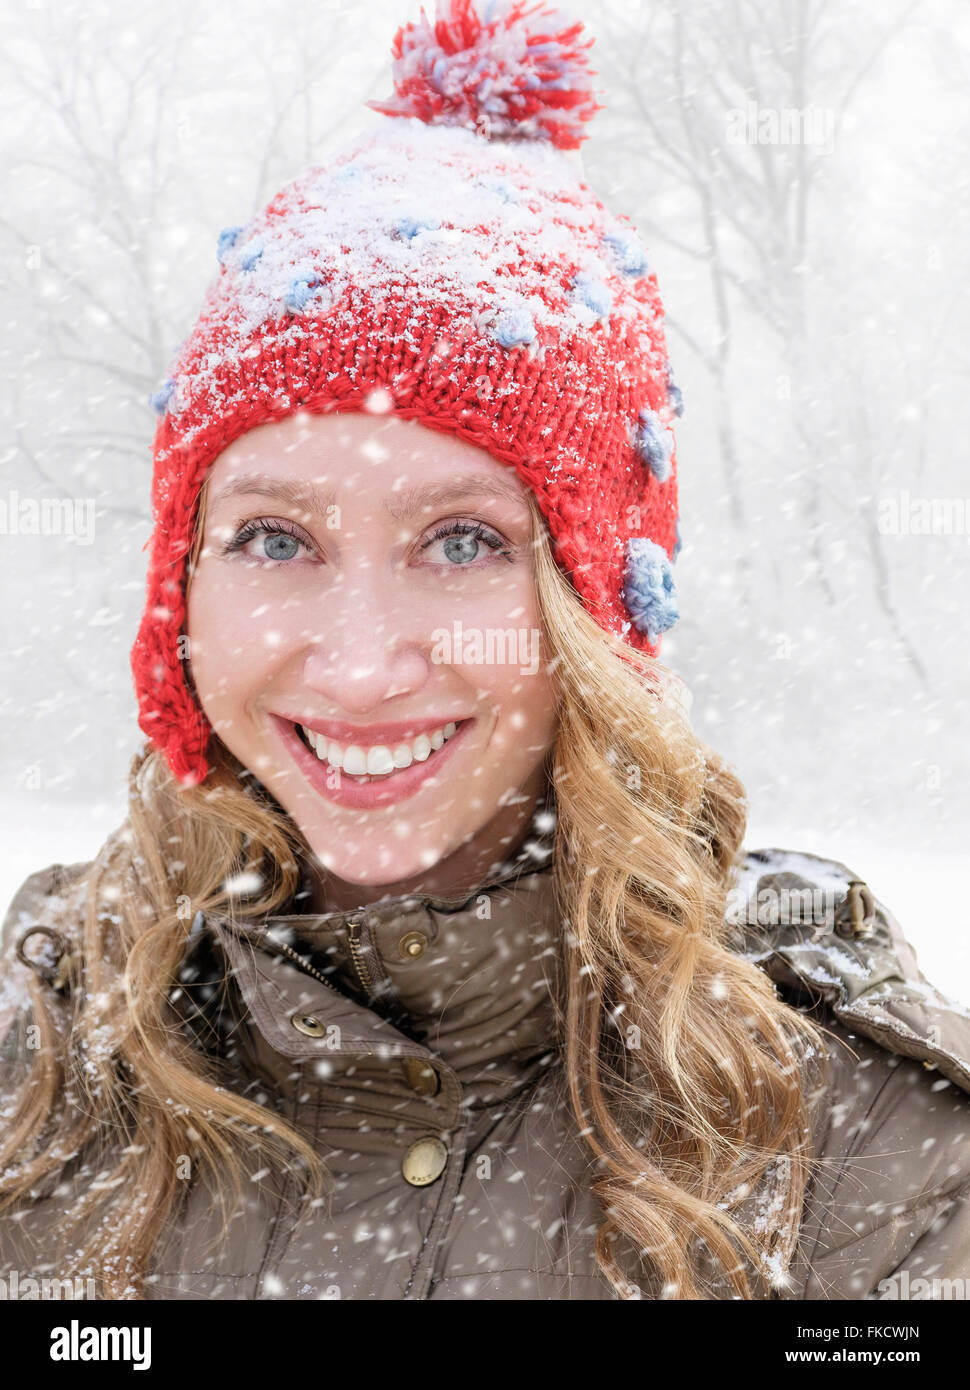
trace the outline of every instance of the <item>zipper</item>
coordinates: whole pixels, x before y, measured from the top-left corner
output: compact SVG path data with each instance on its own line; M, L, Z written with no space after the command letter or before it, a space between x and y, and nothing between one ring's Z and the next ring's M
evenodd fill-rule
M361 986L370 998L373 994L372 978L363 955L359 934L360 926L359 922L351 922L347 929L352 961ZM337 994L342 992L319 971L304 960L292 947L267 933L268 938L276 949L306 973Z
M347 933L353 963L362 987L369 997L373 994L373 983L367 964L363 957L363 953L360 938L360 921L353 921L348 924Z
M276 949L287 957L302 970L336 993L340 993L336 986L314 967L307 963L294 949L267 933L268 938Z

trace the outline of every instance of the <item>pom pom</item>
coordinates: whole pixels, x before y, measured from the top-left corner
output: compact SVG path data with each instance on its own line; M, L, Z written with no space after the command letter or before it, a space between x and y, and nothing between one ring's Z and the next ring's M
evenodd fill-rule
M395 96L385 101L366 104L389 116L418 117L426 123L456 125L476 130L484 136L547 140L560 149L578 149L586 133L581 127L601 108L593 98L587 52L593 40L580 41L582 22L570 23L555 10L517 0L489 0L481 17L473 0L439 0L433 27L422 10L420 20L400 27L392 47Z
M648 409L639 411L638 423L634 432L634 447L638 455L648 466L659 483L667 483L672 471L672 458L674 447L674 437L656 412Z
M251 271L264 253L264 246L262 240L256 239L251 241L241 250L239 262L240 269L244 271Z
M508 306L499 312L492 331L502 347L511 348L527 345L537 340L534 322L531 316L525 309L515 306Z
M666 369L666 384L668 404L673 414L680 419L683 415L684 404L682 391L674 381L669 363Z
M650 267L646 252L641 239L634 229L621 227L603 237L604 243L615 258L622 273L633 278L638 278L649 273Z
M317 282L311 279L297 278L292 281L284 297L285 308L292 314L297 315L301 314L311 299Z
M160 389L149 396L149 404L156 414L164 415L169 408L175 389L175 381L169 377Z
M217 254L219 262L223 262L226 254L235 244L243 230L242 225L235 225L224 228L219 235L217 245Z
M411 241L423 231L439 229L441 224L439 218L423 219L407 216L397 220L394 225L394 234L404 240Z
M674 625L679 617L674 580L667 554L661 546L645 538L632 538L627 542L625 580L623 599L638 631L646 634L651 645L656 645L660 635Z
M579 273L574 279L572 289L573 296L599 317L609 317L613 304L613 295L604 281L585 273Z
M332 296L329 286L310 270L304 270L292 279L287 290L282 297L284 308L292 315L299 316L308 310L318 313L323 312L332 307Z

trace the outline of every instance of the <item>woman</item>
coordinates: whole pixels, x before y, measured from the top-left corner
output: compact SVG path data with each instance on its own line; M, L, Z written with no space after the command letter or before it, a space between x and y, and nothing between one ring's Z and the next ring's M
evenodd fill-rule
M132 765L129 817L92 864L53 868L27 881L7 916L2 1264L78 1278L112 1298L854 1298L899 1296L900 1280L960 1276L970 1263L970 1022L923 981L891 918L843 866L775 851L743 856L744 796L736 777L691 733L673 679L655 658L675 614L677 389L670 380L657 284L632 226L603 209L567 157L595 109L580 29L516 5L480 19L467 0L455 0L395 39L395 94L377 131L280 192L258 218L219 237L220 272L158 398L149 597L132 658L146 747Z

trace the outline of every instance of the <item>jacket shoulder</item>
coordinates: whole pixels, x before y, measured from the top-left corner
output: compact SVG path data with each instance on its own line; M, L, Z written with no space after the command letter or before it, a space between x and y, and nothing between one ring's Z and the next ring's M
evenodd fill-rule
M16 891L9 905L0 930L0 949L4 954L15 945L21 933L33 925L43 925L53 910L60 907L68 889L80 879L91 868L93 861L82 861L69 865L55 863L28 876Z
M746 851L741 857L728 896L727 918L733 947L765 971L793 1006L820 1009L823 1023L833 1020L896 1055L913 1059L938 1072L965 1092L970 1092L970 1008L944 994L925 978L897 920L858 874L840 862L800 851L771 848Z
M58 932L57 923L63 921L72 887L80 882L91 865L91 861L67 865L55 863L28 876L14 894L0 927L0 1056L5 1062L20 1051L16 1040L29 1012L27 984L31 972L18 953L18 948L26 933L35 927L45 927L58 935L41 942L36 951L33 943L28 949L30 956L44 962L49 978L53 977L60 964L57 936L64 940L64 932Z

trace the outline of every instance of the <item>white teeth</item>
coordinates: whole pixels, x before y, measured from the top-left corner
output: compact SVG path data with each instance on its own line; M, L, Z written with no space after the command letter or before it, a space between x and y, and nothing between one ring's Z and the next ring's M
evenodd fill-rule
M424 762L433 751L437 751L457 730L457 722L450 722L430 732L418 735L415 739L397 744L392 748L386 745L376 745L366 749L358 745L344 746L302 726L307 742L320 760L355 777L382 776L409 767L413 761Z
M366 770L368 775L384 775L394 770L394 761L390 749L382 744L368 750L366 760Z
M362 775L367 773L367 757L365 751L359 745L351 745L344 751L342 763L343 770L352 775Z
M394 768L403 769L411 765L413 758L411 749L409 745L405 743L401 743L394 748L392 756Z

